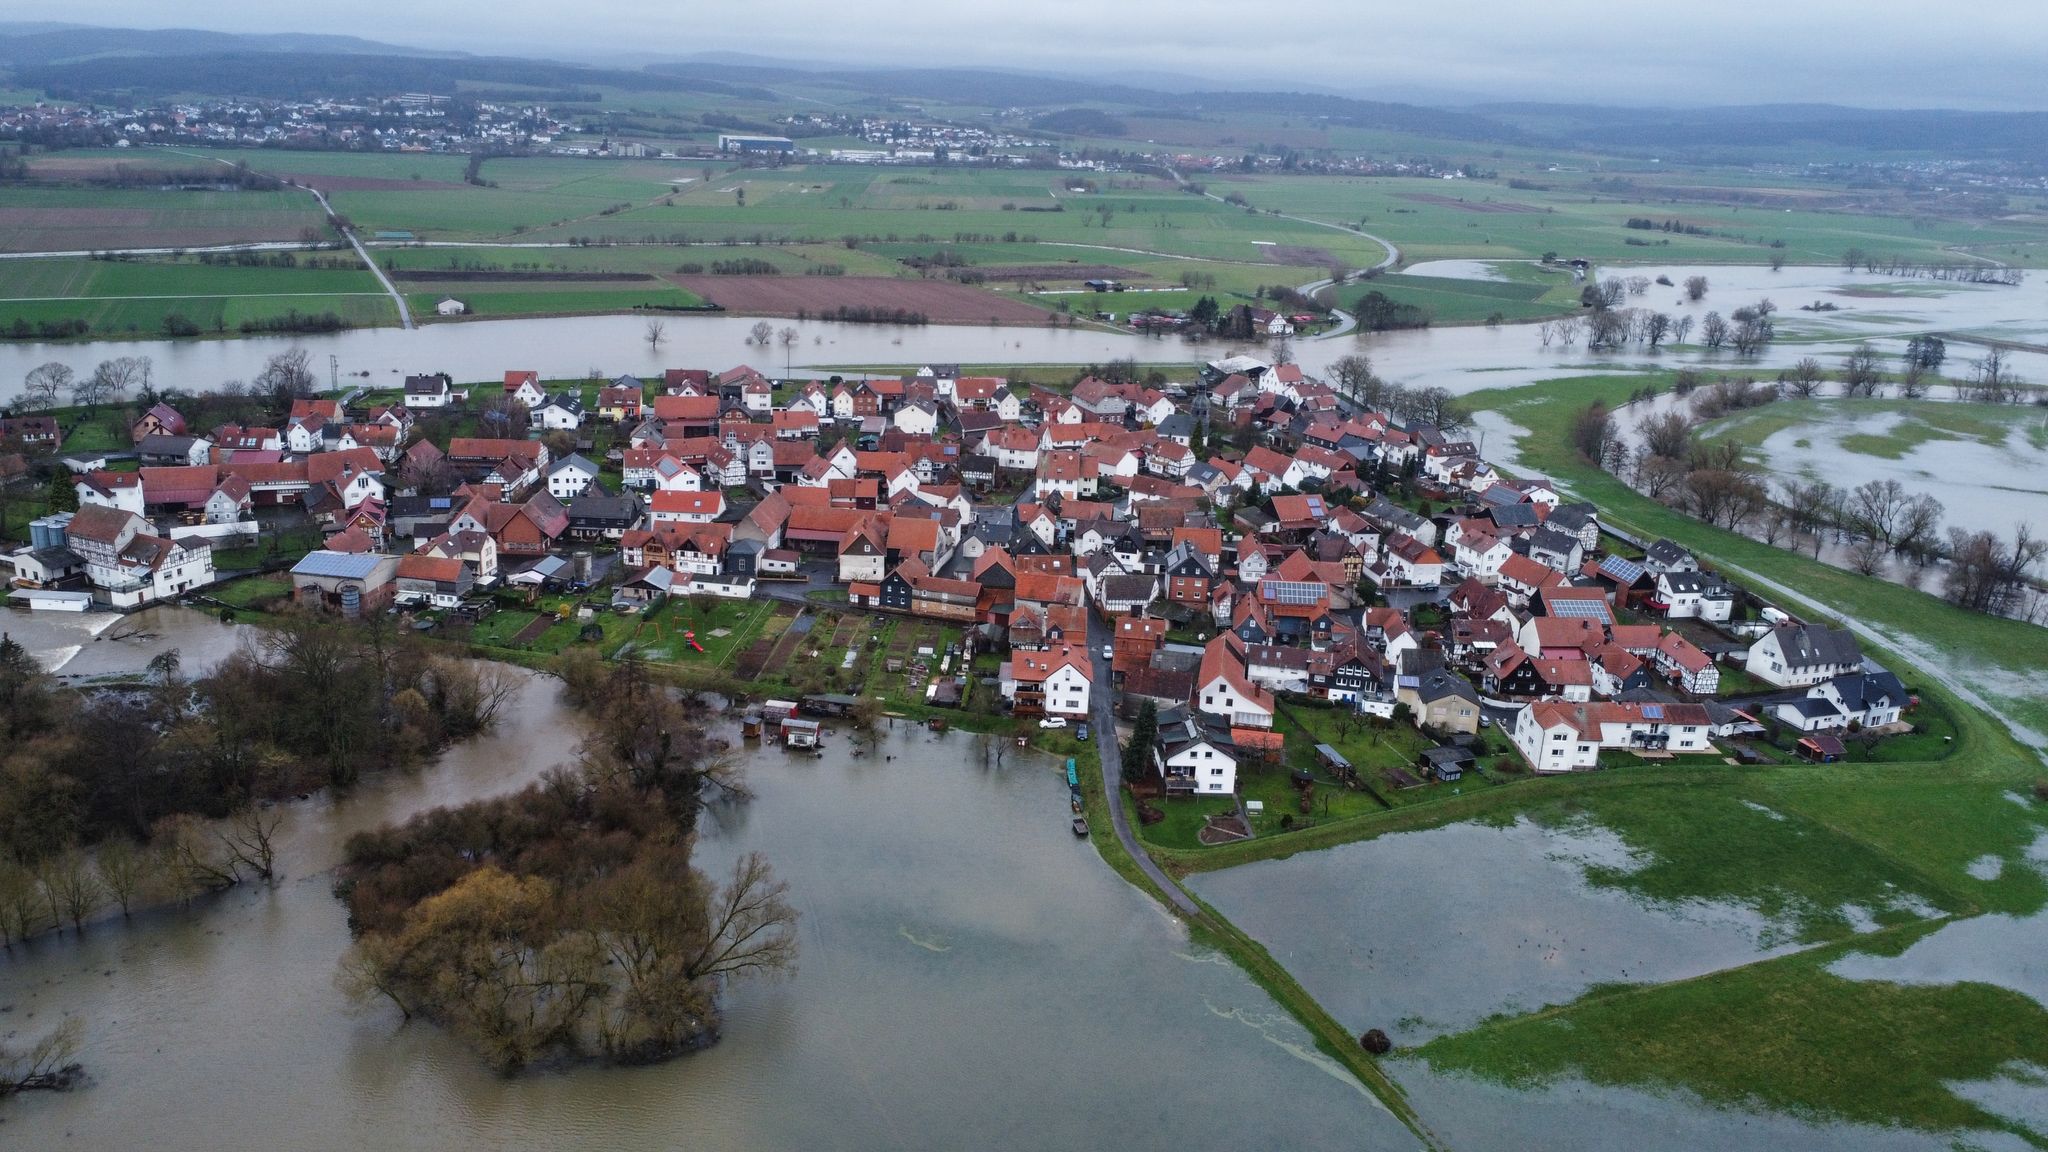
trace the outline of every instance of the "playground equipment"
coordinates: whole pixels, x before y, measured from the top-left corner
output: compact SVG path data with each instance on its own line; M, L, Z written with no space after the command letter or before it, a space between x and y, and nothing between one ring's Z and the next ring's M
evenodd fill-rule
M694 630L686 630L681 636L691 648L699 652L705 651L697 641Z

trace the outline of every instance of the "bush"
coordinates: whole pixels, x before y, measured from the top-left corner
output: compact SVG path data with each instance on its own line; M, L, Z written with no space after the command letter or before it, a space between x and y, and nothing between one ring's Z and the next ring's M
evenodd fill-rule
M1360 1038L1361 1047L1370 1054L1376 1056L1383 1055L1391 1051L1392 1045L1390 1039L1382 1030L1376 1028L1367 1031Z
M2036 799L2044 802L2048 802L2048 778L2043 778L2038 780L2034 783L2033 790Z

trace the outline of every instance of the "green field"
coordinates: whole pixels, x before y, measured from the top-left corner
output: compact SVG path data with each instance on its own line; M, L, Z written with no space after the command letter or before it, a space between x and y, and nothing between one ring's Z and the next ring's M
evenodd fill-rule
M247 267L202 264L192 257L122 260L46 259L8 261L0 282L0 328L13 323L85 319L99 335L160 335L166 315L180 314L208 333L235 332L244 321L266 319L295 310L306 313L334 312L357 325L392 323L397 310L367 269ZM325 259L353 260L343 252Z
M2037 409L2000 405L1839 397L1831 398L1787 399L1710 422L1699 429L1702 440L1735 441L1753 454L1769 438L1786 430L1837 426L1871 415L1895 415L1902 418L1882 433L1857 433L1840 437L1841 447L1855 453L1897 460L1923 443L1941 440L1969 440L1992 446L2003 445L2016 433L2037 449L2048 449L2048 416Z

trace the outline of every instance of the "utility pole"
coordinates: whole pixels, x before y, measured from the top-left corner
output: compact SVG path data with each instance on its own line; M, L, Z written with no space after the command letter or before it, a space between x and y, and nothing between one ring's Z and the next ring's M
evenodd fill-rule
M330 354L330 391L334 391L338 390L338 356Z

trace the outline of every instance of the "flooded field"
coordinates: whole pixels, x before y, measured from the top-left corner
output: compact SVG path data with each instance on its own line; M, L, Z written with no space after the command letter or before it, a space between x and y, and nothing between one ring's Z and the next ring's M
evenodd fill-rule
M1700 974L1791 950L1782 933L1757 911L1729 901L1647 902L1630 893L1589 883L1589 866L1626 872L1649 863L1612 832L1592 825L1550 829L1524 817L1505 827L1466 823L1407 833L1191 877L1190 888L1264 945L1348 1030L1382 1029L1403 1046L1469 1028L1490 1016L1569 1003L1599 984L1658 983Z

